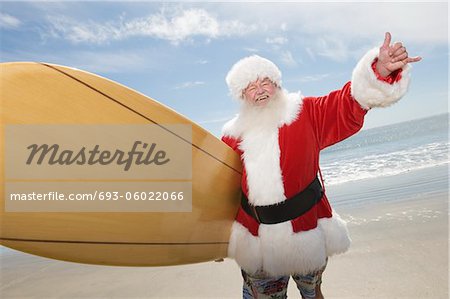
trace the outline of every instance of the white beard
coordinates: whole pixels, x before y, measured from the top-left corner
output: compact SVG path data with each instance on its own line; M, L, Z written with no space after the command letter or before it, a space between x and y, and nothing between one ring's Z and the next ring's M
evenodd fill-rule
M297 118L301 110L302 96L298 93L289 94L283 90L279 90L265 105L257 106L248 102L242 102L240 112L233 125L234 132L231 133L233 137L238 136L242 139L238 147L243 151L243 158L247 173L248 193L249 202L255 205L271 205L285 200L284 189L280 164L280 149L278 140L279 132L279 128L286 124L289 124Z

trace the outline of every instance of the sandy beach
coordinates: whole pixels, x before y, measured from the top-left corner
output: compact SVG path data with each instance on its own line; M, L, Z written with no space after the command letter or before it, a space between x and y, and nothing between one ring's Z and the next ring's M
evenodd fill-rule
M431 198L423 198L405 201L373 204L362 207L337 210L342 217L347 220L353 241L352 246L348 253L331 258L324 276L323 290L327 298L448 298L448 228L447 200L446 196L435 196ZM211 262L182 266L148 268L114 267L87 265L58 261L39 257L3 248L1 259L1 298L8 298L240 298L241 282L239 269L233 260L227 259L223 263ZM292 280L288 292L289 298L300 298Z

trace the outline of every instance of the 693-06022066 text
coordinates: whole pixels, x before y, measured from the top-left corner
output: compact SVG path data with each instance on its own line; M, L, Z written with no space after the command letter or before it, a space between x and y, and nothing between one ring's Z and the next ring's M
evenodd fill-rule
M152 201L183 200L184 196L184 191L147 191L149 192L141 191L131 192L129 191L124 193L117 191L96 191L93 193L71 193L67 194L60 192L51 191L46 193L39 193L35 192L27 193L15 193L9 194L9 200L63 200L84 200L88 201L97 200L128 200L126 201L135 200Z

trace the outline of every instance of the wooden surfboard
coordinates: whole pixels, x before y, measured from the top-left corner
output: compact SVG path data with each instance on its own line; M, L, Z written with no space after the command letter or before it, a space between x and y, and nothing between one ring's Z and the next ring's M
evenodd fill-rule
M214 260L226 257L230 230L240 202L241 163L238 155L220 140L185 117L156 101L117 83L90 73L62 66L40 63L0 63L1 129L0 166L2 170L0 178L0 241L3 246L44 257L81 263L128 266L155 266L185 264ZM5 127L11 124L192 124L192 141L190 145L192 152L192 212L5 212L5 184L9 181L5 174Z

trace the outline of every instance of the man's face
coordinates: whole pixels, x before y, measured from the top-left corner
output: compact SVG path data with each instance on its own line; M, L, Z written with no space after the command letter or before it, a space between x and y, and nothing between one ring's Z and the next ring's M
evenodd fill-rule
M267 78L261 79L258 78L256 81L252 82L247 86L243 92L244 100L249 102L254 105L260 106L265 104L270 101L274 94L276 93L277 87L271 80Z

